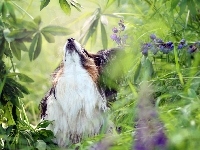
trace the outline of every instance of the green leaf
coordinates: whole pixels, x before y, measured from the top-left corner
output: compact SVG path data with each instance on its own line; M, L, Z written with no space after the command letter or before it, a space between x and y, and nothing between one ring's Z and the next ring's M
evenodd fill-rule
M40 11L49 4L50 0L41 0L40 9Z
M18 76L20 80L20 81L25 82L34 82L33 79L32 79L26 75L21 73L9 73L5 76L9 77Z
M14 43L18 43L16 45L18 49L22 50L23 51L27 52L28 50L25 44L23 43L25 42L17 41Z
M70 15L71 11L71 9L69 3L65 0L59 0L60 7L61 7L64 12L68 15Z
M9 125L7 126L15 125L15 122L13 118L12 111L13 105L10 101L8 102L7 103L4 107L4 118L5 116L8 120L7 124Z
M90 44L94 45L94 42L96 42L97 26L98 26L99 19L96 19L92 24L90 27L90 29L87 34L86 36L83 44L86 44L90 37L92 38L91 41L92 43Z
M82 7L76 0L72 0L71 2L70 0L71 5L79 11L81 11L80 7L81 9Z
M7 78L7 80L6 80L9 84L11 86L18 88L21 92L25 94L29 94L29 90L24 86L17 82L13 79L11 78Z
M134 82L135 84L140 75L141 71L141 64L140 62L135 72L134 77Z
M36 22L32 22L21 19L16 19L16 23L13 22L12 24L16 26L17 28L24 29L25 28L27 30L33 31L37 32L38 28L38 26L34 23Z
M108 43L107 35L105 27L103 23L101 23L101 36L102 44L104 49L107 49Z
M7 42L11 42L14 41L14 38L11 38L7 36L10 34L10 30L7 28L3 30L3 33L5 38Z
M44 120L38 124L36 128L36 129L45 128L49 126L51 124L52 124L53 121L45 120Z
M55 41L55 39L53 35L47 32L42 31L42 33L44 37L47 41L47 42L52 43L56 42Z
M21 60L21 50L17 48L16 43L12 42L11 41L10 46L11 50L15 57L19 60Z
M62 35L60 36L64 35L68 35L72 33L72 31L71 31L67 28L59 26L55 26L52 25L45 27L40 31L45 32L47 32L51 34L56 36L57 35Z
M29 53L29 58L32 62L33 59L33 56L37 45L39 34L36 34L33 38L32 42L30 46Z
M180 1L181 0L172 0L171 3L171 10L175 9Z
M36 18L35 17L33 21L39 26L41 23L41 18L42 17L38 16Z
M108 0L106 6L106 8L110 7L116 0Z
M7 9L7 11L11 17L12 17L14 21L16 21L16 17L14 11L15 9L11 3L7 1L5 1L4 4L4 9Z
M12 31L5 37L17 39L22 39L32 34L34 32L32 31L28 31L25 29L17 29Z
M41 51L42 45L42 38L41 34L37 33L39 34L37 43L36 48L34 54L33 60L35 60L39 55Z
M46 150L47 148L47 144L42 140L36 140L38 141L34 144L37 145L35 147L39 150Z

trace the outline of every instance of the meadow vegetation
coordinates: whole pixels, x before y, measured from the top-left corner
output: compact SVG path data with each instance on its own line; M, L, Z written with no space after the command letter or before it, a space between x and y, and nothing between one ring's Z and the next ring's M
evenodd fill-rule
M116 126L120 133L111 138L112 144L103 143L104 146L114 150L129 149L143 150L160 149L194 150L200 147L200 41L200 4L199 0L96 0L81 1L67 0L52 1L48 0L37 1L29 0L1 0L0 3L0 149L37 149L41 150L50 149L60 149L51 140L53 136L52 132L45 129L51 122L46 121L40 122L39 102L51 86L50 75L60 62L62 58L62 49L66 39L72 37L76 39L90 52L95 52L99 50L108 48L119 47L123 49L124 53L120 59L114 65L108 67L110 75L104 74L108 79L108 84L115 87L118 91L116 101L112 103L108 114L111 120ZM105 136L101 134L93 138L84 139L82 142L75 145L71 145L68 149L73 149L78 146L81 149L87 149L92 146L99 147L98 143ZM117 84L111 81L117 81Z

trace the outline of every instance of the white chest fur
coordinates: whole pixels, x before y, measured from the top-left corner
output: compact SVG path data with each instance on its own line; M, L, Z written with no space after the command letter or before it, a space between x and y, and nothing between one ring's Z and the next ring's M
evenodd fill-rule
M47 104L47 109L46 113L45 120L54 120L53 124L47 128L54 132L55 137L55 141L59 146L63 147L71 143L75 143L80 141L82 137L87 136L92 136L98 134L104 122L104 118L103 113L106 109L106 103L100 94L95 84L90 76L87 71L78 64L72 60L70 63L69 67L65 68L63 74L59 78L55 90L55 98L53 95L48 99Z

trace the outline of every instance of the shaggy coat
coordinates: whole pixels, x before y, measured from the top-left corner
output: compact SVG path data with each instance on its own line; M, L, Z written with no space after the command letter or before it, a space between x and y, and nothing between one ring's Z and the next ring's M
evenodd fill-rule
M97 134L101 131L102 127L107 121L105 113L107 109L106 97L108 97L111 95L116 94L116 91L111 89L102 88L99 83L99 77L104 67L107 63L112 57L115 53L117 49L99 51L97 54L90 54L84 49L81 46L77 41L72 38L67 40L67 42L64 46L64 53L63 60L60 65L55 71L52 76L53 78L52 84L53 83L52 87L47 93L41 102L41 116L42 120L49 120L54 122L46 128L52 130L55 136L54 142L58 144L60 147L64 147L74 143L80 142L82 138L87 137L93 136Z

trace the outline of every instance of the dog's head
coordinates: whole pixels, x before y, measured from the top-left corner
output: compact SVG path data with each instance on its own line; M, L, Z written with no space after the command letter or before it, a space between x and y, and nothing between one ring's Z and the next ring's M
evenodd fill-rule
M71 39L68 39L64 47L64 60L63 58L64 68L66 68L67 69L70 65L75 64L87 70L87 71L95 82L97 81L98 75L98 68L95 63L94 59L91 54L88 53L81 45L81 44L74 39L73 38L69 38Z

